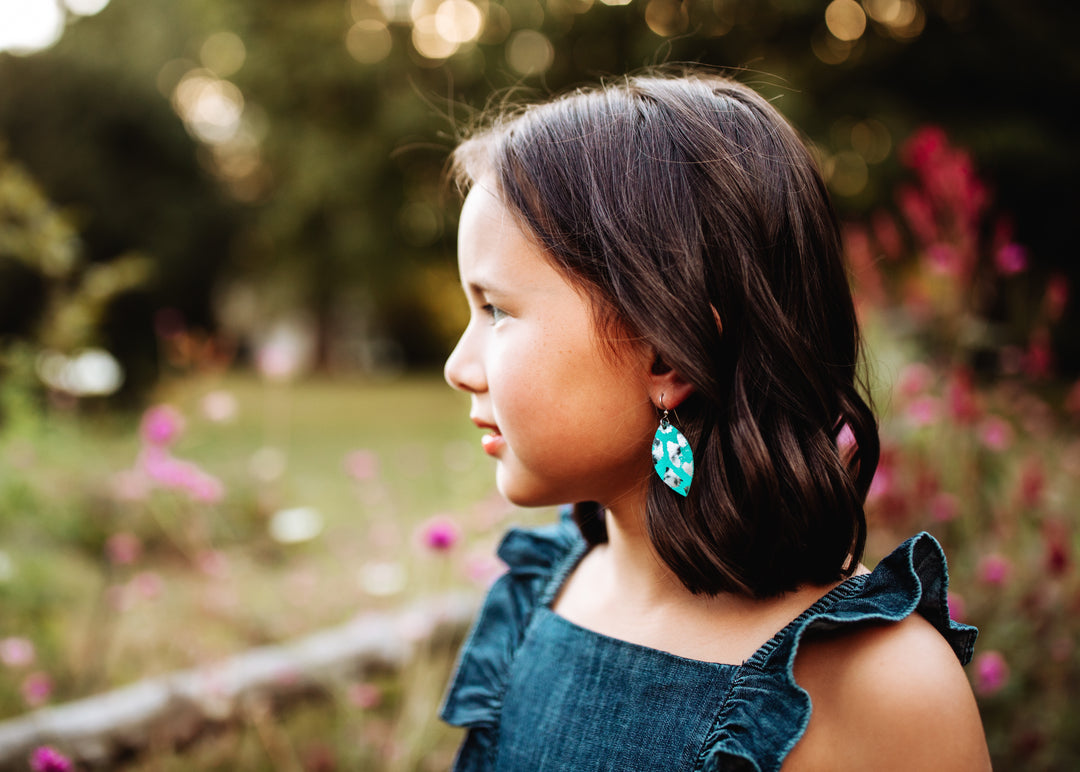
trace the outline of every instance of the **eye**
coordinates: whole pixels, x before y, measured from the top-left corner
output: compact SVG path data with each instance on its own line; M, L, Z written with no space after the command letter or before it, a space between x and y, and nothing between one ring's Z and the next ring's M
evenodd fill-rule
M506 312L496 306L489 303L482 306L484 313L491 317L492 324L495 324L508 316Z

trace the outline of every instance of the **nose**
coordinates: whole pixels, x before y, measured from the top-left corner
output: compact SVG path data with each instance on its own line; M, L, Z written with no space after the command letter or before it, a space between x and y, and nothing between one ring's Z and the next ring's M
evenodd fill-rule
M472 329L471 322L446 361L444 368L444 378L451 387L457 390L470 393L477 393L486 390L486 383L482 363L476 348L475 336L470 334Z

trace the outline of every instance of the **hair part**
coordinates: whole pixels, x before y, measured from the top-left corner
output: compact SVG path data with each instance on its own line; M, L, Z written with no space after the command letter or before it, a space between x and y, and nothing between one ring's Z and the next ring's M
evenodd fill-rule
M773 596L806 584L829 584L853 573L867 539L864 500L880 456L876 418L860 391L860 334L843 260L838 224L817 166L797 133L763 97L733 80L696 72L679 77L644 75L573 93L496 118L457 147L450 170L462 192L479 179L492 179L502 200L536 238L553 264L591 299L600 327L642 341L695 388L679 409L679 422L695 453L695 478L686 499L675 495L657 478L649 482L647 530L657 552L691 592ZM594 543L607 539L598 503L577 503L574 513L587 540ZM847 452L837 444L845 426L855 438Z

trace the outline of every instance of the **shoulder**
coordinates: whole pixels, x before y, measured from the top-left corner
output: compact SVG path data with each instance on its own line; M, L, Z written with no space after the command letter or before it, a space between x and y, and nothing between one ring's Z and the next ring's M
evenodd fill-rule
M804 738L795 746L783 768L787 772L821 769L937 770L989 770L990 764L981 722L971 688L953 649L932 624L916 613L898 622L874 625L804 640L794 664L795 680L809 693L813 708ZM845 749L842 758L837 756L837 748Z

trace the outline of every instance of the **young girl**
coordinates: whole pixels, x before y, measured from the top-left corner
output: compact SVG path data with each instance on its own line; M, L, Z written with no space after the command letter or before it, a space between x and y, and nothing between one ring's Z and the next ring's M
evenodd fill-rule
M502 495L522 507L574 502L572 518L542 529L510 531L498 551L510 570L494 585L462 653L441 713L446 722L469 728L455 766L459 770L759 770L984 770L990 767L977 709L961 665L970 659L976 631L948 620L944 553L927 533L905 542L871 573L859 564L866 536L863 502L878 461L877 423L856 385L860 339L842 259L837 224L816 166L791 126L760 96L727 78L694 75L635 77L501 117L459 146L453 157L457 180L467 192L460 220L458 267L473 316L445 369L449 384L467 393Z

